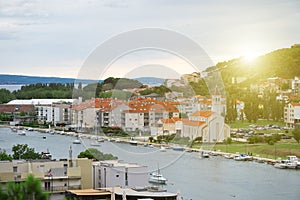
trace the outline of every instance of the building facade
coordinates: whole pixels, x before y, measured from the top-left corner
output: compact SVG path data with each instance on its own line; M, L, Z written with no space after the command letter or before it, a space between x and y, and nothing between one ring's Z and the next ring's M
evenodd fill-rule
M288 103L284 108L284 121L286 124L286 125L290 127L294 127L296 125L294 124L300 123L300 103Z
M92 187L92 161L88 159L82 158L83 159L62 160L58 161L42 160L37 160L27 161L23 160L3 161L0 162L0 181L3 187L8 182L14 181L15 182L20 182L24 181L29 174L33 174L37 178L41 180L42 187L45 191L54 192L63 192L68 189L86 189Z
M134 163L127 163L116 160L110 160L104 161L93 162L93 189L108 187L118 187L127 188L140 187L144 187L148 185L148 181L147 168L146 166L142 166Z

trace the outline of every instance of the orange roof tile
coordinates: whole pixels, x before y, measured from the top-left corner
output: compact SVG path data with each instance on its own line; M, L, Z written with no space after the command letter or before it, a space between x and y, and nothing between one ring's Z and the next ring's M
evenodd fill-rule
M291 103L291 105L295 107L300 106L300 103Z
M201 121L196 121L185 119L184 121L183 119L183 124L189 126L201 126L205 124L205 122Z
M198 111L194 113L190 116L199 116L208 118L208 117L212 116L214 112L210 111Z

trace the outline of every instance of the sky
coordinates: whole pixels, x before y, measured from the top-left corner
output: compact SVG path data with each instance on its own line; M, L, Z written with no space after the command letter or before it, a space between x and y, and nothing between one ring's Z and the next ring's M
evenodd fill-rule
M250 1L233 1L228 0L218 1L189 0L185 1L177 0L164 0L160 1L146 0L51 0L0 0L0 74L10 74L67 77L77 78L80 70L90 55L97 47L116 35L132 30L152 27L170 30L186 36L197 43L207 54L214 64L242 56L255 56L264 54L280 48L287 48L296 43L300 43L300 0L276 1L256 0ZM164 52L146 50L141 52L133 52L118 59L101 76L102 78L110 76L121 77L134 74L135 68L154 65L153 70L135 76L150 76L168 74L171 78L181 74L194 71L192 66L177 56ZM169 68L169 72L156 70L157 65L163 68Z

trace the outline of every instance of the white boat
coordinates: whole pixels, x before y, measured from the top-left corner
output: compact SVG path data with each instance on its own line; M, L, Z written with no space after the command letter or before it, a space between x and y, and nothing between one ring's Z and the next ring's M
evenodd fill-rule
M130 141L131 146L132 145L137 146L137 141L132 139Z
M51 159L52 157L52 156L48 149L46 150L48 151L45 151L41 152L42 158L43 159Z
M26 136L26 131L24 130L19 133L17 133L19 134L17 135Z
M247 155L245 154L235 154L233 158L235 161L247 161Z
M73 144L81 144L81 142L78 136L77 139L76 138L73 142Z
M300 164L297 157L295 156L287 156L287 160L283 160L279 162L281 163L276 163L274 166L274 167L282 169L295 169L299 167L300 165Z
M161 146L160 149L161 152L166 152L166 148L163 146Z
M280 162L275 164L274 167L277 168L281 169L292 168L292 165L290 161L286 160L281 160Z
M224 158L229 159L233 159L234 158L234 154L226 154L225 153Z
M16 128L11 128L12 132L18 132L18 129Z
M201 157L204 158L209 158L209 152L205 151L201 151Z
M292 163L296 163L296 166L299 167L300 167L300 162L298 158L296 157L298 156L287 156L287 160L291 161Z
M32 131L35 130L31 127L28 127L27 129L28 131Z
M148 181L151 183L162 184L166 184L167 180L160 172L159 168L157 171L158 172L154 172L149 175L151 175Z
M96 141L97 142L93 142L92 141L91 146L101 146L101 144L100 143Z

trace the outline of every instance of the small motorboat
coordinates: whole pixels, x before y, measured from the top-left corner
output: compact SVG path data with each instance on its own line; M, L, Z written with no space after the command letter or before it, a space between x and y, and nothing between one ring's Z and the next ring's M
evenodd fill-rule
M73 144L81 144L81 142L78 136L77 139L76 138L73 142Z
M201 153L201 157L204 158L209 158L209 152L206 151L202 151Z
M129 143L132 145L137 146L138 142L132 138L131 139Z
M97 140L96 142L92 142L91 145L92 146L101 146L101 145Z
M45 151L41 152L42 158L43 159L51 159L52 157L52 156L47 148L47 151Z
M25 136L26 136L26 131L24 130L20 132L19 131L18 135Z

